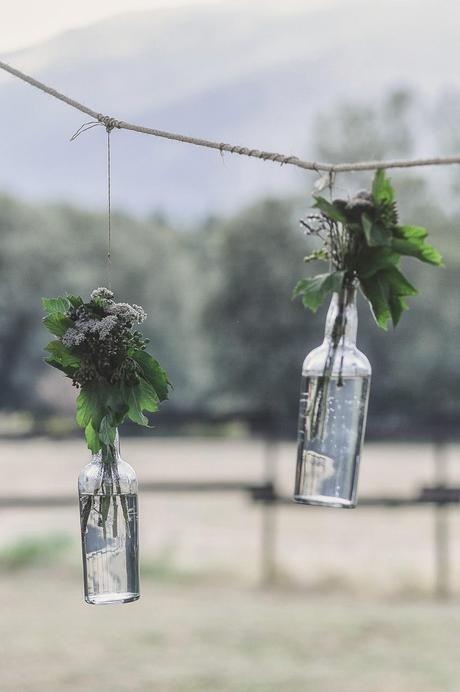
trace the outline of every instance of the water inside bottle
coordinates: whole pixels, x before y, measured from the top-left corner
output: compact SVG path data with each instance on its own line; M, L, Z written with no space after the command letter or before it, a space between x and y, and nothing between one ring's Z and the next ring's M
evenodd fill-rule
M346 507L354 507L356 503L356 492L361 448L366 419L370 380L370 376L344 377L303 376L300 403L296 483L294 499L302 503Z
M85 589L85 600L92 604L108 604L130 602L139 598L138 541L138 503L136 494L102 495L90 495L80 494L83 561Z

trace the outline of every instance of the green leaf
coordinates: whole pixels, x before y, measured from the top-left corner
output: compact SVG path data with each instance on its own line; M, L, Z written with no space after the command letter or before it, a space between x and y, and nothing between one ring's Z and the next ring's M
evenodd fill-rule
M60 314L64 314L71 308L71 304L69 299L65 297L59 297L57 298L42 298L42 304L43 308L49 315Z
M47 316L43 319L43 323L52 334L59 337L63 336L70 327L74 324L71 319L63 315L58 313L54 313Z
M132 357L138 364L141 368L144 379L152 385L159 401L165 401L168 397L168 390L171 385L170 384L166 373L161 367L157 360L145 351L139 351L133 352Z
M75 372L75 368L71 367L65 366L58 360L51 356L44 359L47 364L57 369L62 372L69 377L72 377Z
M443 266L443 259L439 252L431 245L424 240L427 235L425 228L410 226L400 226L395 229L395 235L398 235L392 241L392 248L400 254L407 256L412 256L424 262L439 266Z
M384 227L377 223L373 223L367 214L365 212L361 217L362 225L365 237L369 246L385 246L390 245L392 236L392 228Z
M382 168L376 171L373 182L372 191L372 195L376 203L393 203L395 200L395 193L390 181L386 176L385 172Z
M395 234L402 238L410 239L413 238L422 239L422 240L428 236L428 231L424 227L408 225L398 226L395 229Z
M76 420L78 425L85 429L89 422L92 422L93 428L98 432L101 421L105 414L104 407L96 387L84 386L81 390L76 402L77 406Z
M417 295L417 290L403 275L394 265L380 271L366 279L361 279L360 283L362 291L369 302L375 319L378 325L384 329L387 329L387 324L390 318L391 318L395 327L398 323L403 311L408 308L407 304L404 299L405 296Z
M360 287L365 297L370 304L372 313L376 322L382 329L387 330L387 324L391 316L391 311L389 301L389 295L388 286L385 280L381 277L379 272L371 277L360 281Z
M90 421L85 428L85 436L87 443L88 448L90 449L92 453L96 453L100 450L102 445L98 435L94 429Z
M397 265L400 259L400 255L387 246L381 246L377 247L367 247L360 253L356 268L359 279L365 279L370 277L382 269Z
M53 340L46 346L44 350L52 354L54 360L60 363L61 365L75 369L79 367L81 361L79 357L71 353L65 345L61 341L57 340Z
M342 289L344 276L344 271L336 271L317 275L317 276L299 281L293 292L293 298L301 296L304 307L316 312L328 293L338 292Z
M158 410L159 398L153 386L147 381L141 378L139 384L137 385L140 390L141 409L150 412L155 412Z
M125 393L124 388L116 385L110 387L106 385L99 396L105 403L105 409L109 411L110 413L111 424L115 427L121 425L129 409L129 405L125 399Z
M404 276L396 267L391 267L380 272L379 274L385 278L390 288L392 294L402 296L414 296L418 294L417 290Z
M84 303L83 299L79 296L72 295L68 295L67 298L70 303L71 303L72 307L76 308L82 306Z
M333 220L344 224L347 222L347 218L344 213L331 203L324 198L320 196L314 196L315 203L313 205L314 208L318 208L324 215Z
M129 403L128 417L134 422L140 425L148 427L148 419L143 415L141 405L141 392L138 385L129 389L128 396L128 405Z
M313 261L328 261L329 259L329 255L324 249L320 249L320 250L315 251L305 257L304 258L304 262L307 263Z
M391 295L389 301L390 308L393 324L395 328L399 322L403 312L408 309L408 305L402 296Z
M142 411L157 412L159 400L152 385L141 377L139 384L129 388L127 398L129 404L128 417L134 422L140 425L148 427L149 423Z
M116 434L116 426L113 425L109 417L107 415L102 418L99 429L99 438L102 444L108 446L113 445L115 440Z

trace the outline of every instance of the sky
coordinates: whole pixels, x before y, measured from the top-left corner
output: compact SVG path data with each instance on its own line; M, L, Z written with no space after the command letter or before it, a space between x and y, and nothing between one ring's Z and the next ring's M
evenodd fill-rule
M63 31L85 25L106 17L128 11L151 9L159 7L205 4L218 4L223 0L96 0L78 0L74 2L59 0L42 0L35 2L28 0L15 0L2 7L2 20L0 24L0 53L6 53L39 42Z
M2 7L0 29L0 53L6 53L29 46L47 39L66 30L80 27L114 15L129 11L138 11L158 8L200 5L217 5L227 2L239 3L243 7L248 4L265 6L270 3L271 9L280 12L289 12L291 8L297 4L323 7L335 3L341 0L285 0L281 2L277 0L96 0L77 0L73 2L62 0L15 0L8 4L3 0L6 7Z

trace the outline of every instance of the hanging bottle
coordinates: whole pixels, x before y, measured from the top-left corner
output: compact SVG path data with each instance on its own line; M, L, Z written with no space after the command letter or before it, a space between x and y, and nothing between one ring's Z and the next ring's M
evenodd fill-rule
M352 508L356 506L357 485L361 451L365 430L371 375L371 367L367 358L356 346L357 322L356 287L349 283L340 294L334 292L327 316L324 343L307 355L303 365L299 417L297 466L296 474L294 500L299 503L324 506Z
M138 536L138 514L137 481L134 470L120 458L118 432L114 444L109 446L104 446L100 452L93 455L91 462L80 473L78 484L79 490L82 549L85 599L88 604L111 604L132 602L139 598Z

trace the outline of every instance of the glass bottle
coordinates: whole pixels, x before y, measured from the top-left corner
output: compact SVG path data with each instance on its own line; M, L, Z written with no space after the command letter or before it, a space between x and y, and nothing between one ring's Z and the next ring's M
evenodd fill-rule
M323 344L309 353L303 363L299 415L298 446L294 501L305 504L349 508L356 507L357 484L361 451L365 430L371 375L371 367L367 357L356 348L357 321L356 287L350 283L340 294L333 294L326 321L325 336Z
M78 484L79 492L85 601L94 605L106 604L127 603L139 599L138 534L138 508L136 475L133 469L121 459L117 432L114 444L103 448L99 453L93 455L91 461L80 473Z

